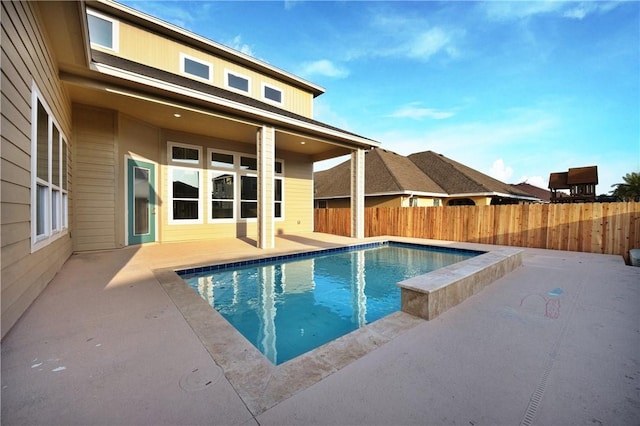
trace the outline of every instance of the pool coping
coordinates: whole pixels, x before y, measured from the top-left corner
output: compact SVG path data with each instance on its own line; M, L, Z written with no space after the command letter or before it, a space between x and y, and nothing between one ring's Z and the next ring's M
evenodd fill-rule
M154 269L154 275L165 291L253 415L257 415L339 370L416 326L424 323L424 319L431 319L476 293L487 285L520 265L522 250L495 247L482 254L447 267L399 283L402 296L402 310L387 316L282 364L275 366L203 299L190 288L175 271L180 269L199 268L207 265L189 265L181 267ZM410 309L425 303L434 315L418 315L405 311L405 297ZM406 243L406 239L390 237L378 240ZM410 244L448 248L425 242L421 243L411 239ZM336 248L358 246L362 243L336 245ZM274 257L266 255L250 257L256 259ZM285 255L291 255L303 252L299 250ZM438 284L429 284L431 278Z

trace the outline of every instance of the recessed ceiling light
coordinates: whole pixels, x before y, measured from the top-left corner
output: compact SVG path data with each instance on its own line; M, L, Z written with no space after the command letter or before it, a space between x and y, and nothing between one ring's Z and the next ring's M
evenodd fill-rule
M300 144L303 145L307 143L305 141L301 141Z
M179 113L174 113L174 115L173 113L174 117L179 118L181 117L181 114Z

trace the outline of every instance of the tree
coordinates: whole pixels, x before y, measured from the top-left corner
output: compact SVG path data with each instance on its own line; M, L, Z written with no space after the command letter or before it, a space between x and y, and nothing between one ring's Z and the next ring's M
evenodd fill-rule
M615 196L624 201L640 201L640 173L636 172L631 172L622 177L624 183L618 183L611 186L616 188L610 193Z

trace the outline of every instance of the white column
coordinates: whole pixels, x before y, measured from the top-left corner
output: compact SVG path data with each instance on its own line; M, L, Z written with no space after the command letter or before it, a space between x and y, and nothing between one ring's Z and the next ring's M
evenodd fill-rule
M351 238L364 238L364 217L365 195L365 152L362 148L351 153Z
M273 127L267 126L262 126L257 133L257 169L258 174L257 178L258 192L258 226L257 247L263 249L275 248L273 216L274 218L274 172L275 150L275 131Z

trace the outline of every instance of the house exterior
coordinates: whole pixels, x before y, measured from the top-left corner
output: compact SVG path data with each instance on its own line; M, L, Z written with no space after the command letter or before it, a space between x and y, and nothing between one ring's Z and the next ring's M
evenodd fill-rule
M347 154L352 157L351 192L356 208L352 212L353 236L363 237L364 181L364 151L380 145L375 141L313 120L313 99L325 92L322 88L285 71L112 1L2 2L2 200L2 276L2 333L3 337L73 252L119 248L133 245L249 236L260 248L272 248L275 234L313 231L313 162Z
M596 187L598 183L598 177L597 166L587 166L585 167L571 168L566 172L554 172L550 174L549 184L549 188L551 192L551 203L584 202L592 202L596 201ZM561 190L570 190L568 196Z
M529 194L534 197L540 200L539 202L546 203L550 202L551 195L550 191L544 189L530 184L526 182L522 182L520 183L511 185L518 190L525 193Z
M405 157L387 150L377 148L367 151L365 158L366 181L365 186L365 207L407 207L506 204L540 202L538 198L519 189L490 177L480 172L432 151L415 153ZM316 208L350 208L350 200L345 178L350 174L350 165L348 161L329 169L315 173L314 196Z

